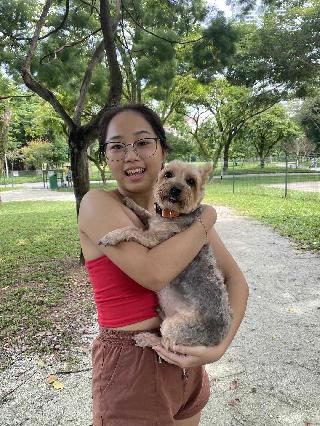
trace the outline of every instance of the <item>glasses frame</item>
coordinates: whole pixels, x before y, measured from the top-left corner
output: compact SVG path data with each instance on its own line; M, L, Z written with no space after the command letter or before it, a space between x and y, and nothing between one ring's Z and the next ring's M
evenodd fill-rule
M131 145L133 149L137 156L141 158L150 158L155 155L158 145L158 141L161 139L158 137L146 137L135 140L133 143L126 144L122 142L112 141L106 141L104 144L104 149L105 155L109 162L110 161L118 161L116 162L123 161L127 153L129 145L130 147ZM135 144L140 141L142 141L143 140L151 140L155 141L156 145L155 150L153 154L147 157L140 157L139 153L137 151ZM111 143L123 145L125 150L122 158L118 160L113 159L109 159L106 152L107 150L107 145Z

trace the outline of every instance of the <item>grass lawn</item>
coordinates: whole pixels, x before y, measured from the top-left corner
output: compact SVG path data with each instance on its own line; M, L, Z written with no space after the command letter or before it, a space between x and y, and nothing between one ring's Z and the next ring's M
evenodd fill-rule
M9 185L7 186L12 186L12 184L34 183L37 182L43 182L43 178L42 175L39 175L34 172L30 172L25 175L16 176L12 177L9 177L9 179L0 179L0 184L4 185L5 184ZM20 174L22 173L24 172L20 172Z
M262 222L271 226L281 234L291 238L297 243L299 247L311 250L320 251L320 192L305 192L289 189L287 198L284 198L284 190L267 187L266 185L272 183L283 183L282 179L273 176L272 180L264 178L258 179L254 178L240 179L235 182L235 194L232 193L232 179L217 180L207 185L206 191L205 202L232 207L241 214L260 220ZM296 182L307 181L309 177L304 178L292 176L289 182Z
M20 202L18 203L2 203L0 207L0 221L1 225L0 242L0 343L1 347L0 366L4 367L9 362L12 349L29 353L56 353L67 358L67 349L78 337L82 325L91 320L94 309L92 301L90 284L88 284L84 268L79 268L78 257L79 249L74 202Z

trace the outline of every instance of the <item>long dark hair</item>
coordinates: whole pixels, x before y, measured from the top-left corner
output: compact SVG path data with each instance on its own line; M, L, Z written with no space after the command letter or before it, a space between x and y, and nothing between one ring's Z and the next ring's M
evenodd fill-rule
M173 150L167 142L164 128L159 117L153 110L146 106L142 104L126 104L126 105L114 107L110 109L105 113L100 122L99 150L99 154L100 162L105 161L105 142L108 129L111 120L118 114L125 111L133 111L138 113L142 115L145 119L151 126L159 139L163 151L168 152Z

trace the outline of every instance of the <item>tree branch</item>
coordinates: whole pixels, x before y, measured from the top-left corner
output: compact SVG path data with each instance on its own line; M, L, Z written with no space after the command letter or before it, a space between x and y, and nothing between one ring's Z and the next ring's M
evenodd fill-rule
M82 3L90 7L91 11L90 14L92 15L94 9L98 14L99 16L99 9L92 3L94 2L90 3L84 0L80 0L81 2Z
M45 35L39 38L39 40L46 38L52 34L56 33L57 32L64 27L65 22L66 23L68 16L70 7L70 3L69 0L66 0L66 9L62 20L58 27L53 30L49 32Z
M107 100L106 106L110 106L118 104L120 101L122 90L122 77L119 65L117 60L116 47L113 32L116 30L112 27L112 23L110 15L109 0L100 0L100 17L105 49L109 67L110 77L110 87L108 95Z
M43 36L38 38L38 40L42 40L46 38L52 34L57 32L61 29L62 29L67 19L69 13L70 5L70 0L66 0L66 9L64 15L60 24L54 29L49 32ZM3 32L3 34L11 39L11 40L16 41L24 40L28 41L32 41L32 38L28 37L15 37L11 34Z
M60 103L56 98L53 93L43 86L38 82L34 79L31 73L31 63L39 38L40 32L44 24L45 20L47 16L53 0L46 0L45 4L42 11L39 21L37 22L35 31L31 42L28 51L27 56L21 70L21 74L26 86L36 93L45 100L49 102L55 110L63 119L69 129L73 129L74 124L71 118Z
M106 103L96 116L92 118L90 122L83 127L84 134L86 139L91 139L97 137L99 132L99 124L101 119L107 110L113 106L119 104L120 102L122 91L122 74L117 59L116 48L113 33L115 29L112 24L110 13L109 0L100 0L100 19L103 36L106 55L109 68L110 78L109 90Z
M121 14L122 8L122 0L116 0L116 11L114 20L113 25L113 31L115 32L118 25L122 16L122 12Z
M4 96L0 96L0 101L7 99L16 98L21 98L32 97L35 95L33 94L29 95L14 95Z
M96 65L102 60L104 52L104 44L103 39L97 46L91 59L88 65L81 85L79 98L77 104L75 108L74 118L74 122L78 125L80 124L82 112L83 112L85 99L92 77L93 71Z
M75 46L76 45L81 43L86 40L93 35L101 31L101 26L100 28L96 30L90 34L82 38L71 43L60 46L57 50L53 51L48 54L44 56L40 59L40 64L42 64L45 58L53 56L56 57L56 54L61 52L62 51L66 48Z
M171 44L186 44L195 43L203 39L203 37L201 37L195 40L186 41L182 42L180 41L170 40L166 38L162 37L147 29L135 19L127 8L125 7L123 2L122 1L122 6L125 10L129 16L137 26L147 33L154 36L155 37L165 41Z

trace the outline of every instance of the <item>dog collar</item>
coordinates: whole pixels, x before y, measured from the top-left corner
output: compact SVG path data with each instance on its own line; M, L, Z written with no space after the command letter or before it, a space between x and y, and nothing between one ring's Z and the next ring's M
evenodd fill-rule
M180 213L176 211L168 209L161 209L161 207L156 203L154 203L155 207L156 213L161 215L162 217L167 218L174 218L180 216Z

